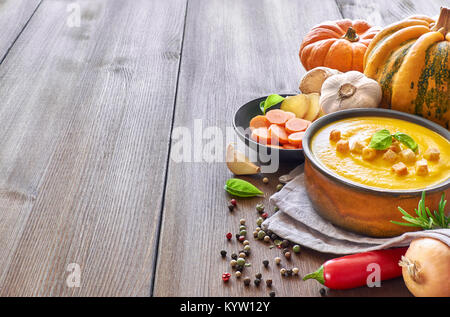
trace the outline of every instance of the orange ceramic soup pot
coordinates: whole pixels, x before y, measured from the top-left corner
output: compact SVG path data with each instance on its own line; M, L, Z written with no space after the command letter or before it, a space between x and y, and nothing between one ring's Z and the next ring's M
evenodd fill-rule
M398 208L399 206L415 217L414 209L417 207L423 191L426 191L426 205L432 210L438 210L438 205L443 193L445 193L447 200L450 196L450 178L432 186L420 189L396 190L371 187L354 182L333 172L320 163L320 159L313 154L311 143L314 135L322 128L336 121L348 118L363 117L381 117L394 118L418 124L431 130L450 140L450 132L442 127L426 119L413 115L386 109L350 109L329 114L315 121L308 129L304 136L303 145L305 157L305 180L307 193L316 211L324 218L336 225L353 232L374 237L390 237L397 236L409 231L421 230L419 228L402 226L390 222L391 220L405 222ZM447 204L445 211L448 216L450 212L450 204Z

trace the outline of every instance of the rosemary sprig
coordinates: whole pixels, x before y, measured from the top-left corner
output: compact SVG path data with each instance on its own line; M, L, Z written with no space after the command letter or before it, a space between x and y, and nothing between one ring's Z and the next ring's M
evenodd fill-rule
M449 217L446 216L444 210L447 202L445 199L445 193L443 193L438 207L438 211L431 212L429 208L425 206L425 191L423 191L422 196L417 209L414 209L418 217L413 217L400 207L398 207L399 211L405 216L401 217L408 222L404 222L390 221L392 223L404 226L419 227L427 230L431 229L450 228Z

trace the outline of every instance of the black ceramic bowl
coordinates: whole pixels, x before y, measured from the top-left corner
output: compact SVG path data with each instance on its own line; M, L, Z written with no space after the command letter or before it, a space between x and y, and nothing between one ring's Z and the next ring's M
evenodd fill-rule
M279 149L264 145L256 142L250 138L249 128L249 124L252 118L258 115L262 115L259 105L261 101L265 100L267 96L258 98L248 102L239 108L234 115L233 126L237 134L245 143L248 146L254 150L261 156L263 152L269 155L279 155L279 160L282 162L296 162L300 163L304 161L303 149L297 149L293 150L287 149ZM271 108L269 109L280 109L281 102ZM290 96L294 94L282 94L283 97Z

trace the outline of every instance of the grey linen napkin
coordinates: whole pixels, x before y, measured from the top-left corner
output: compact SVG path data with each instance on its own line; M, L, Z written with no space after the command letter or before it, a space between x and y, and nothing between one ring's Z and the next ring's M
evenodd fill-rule
M278 207L280 210L272 216L266 219L262 225L265 230L269 230L283 238L320 252L336 254L347 254L363 252L394 247L407 246L413 239L421 237L431 237L442 241L450 246L450 229L443 229L422 231L406 233L400 236L392 238L374 238L352 233L335 226L317 214L312 207L305 190L304 183L303 164L292 171L290 174L293 179L286 184L281 191L275 194L270 198L270 202Z

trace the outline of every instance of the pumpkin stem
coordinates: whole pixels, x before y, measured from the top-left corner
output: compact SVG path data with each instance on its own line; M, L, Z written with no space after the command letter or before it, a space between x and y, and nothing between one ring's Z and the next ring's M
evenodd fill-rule
M448 8L441 7L439 17L435 25L432 29L434 31L438 31L442 33L443 33L445 37L447 33L450 29L450 9Z
M419 265L416 261L412 261L408 258L404 256L402 256L400 261L399 262L399 266L404 267L407 269L408 274L413 281L420 284L421 280L420 275L421 269Z
M349 27L346 33L342 38L349 40L351 42L355 42L359 40L359 37L356 32L352 27Z
M339 88L338 95L340 99L344 99L352 97L356 91L357 90L355 86L349 83L345 83L347 84L344 84Z

